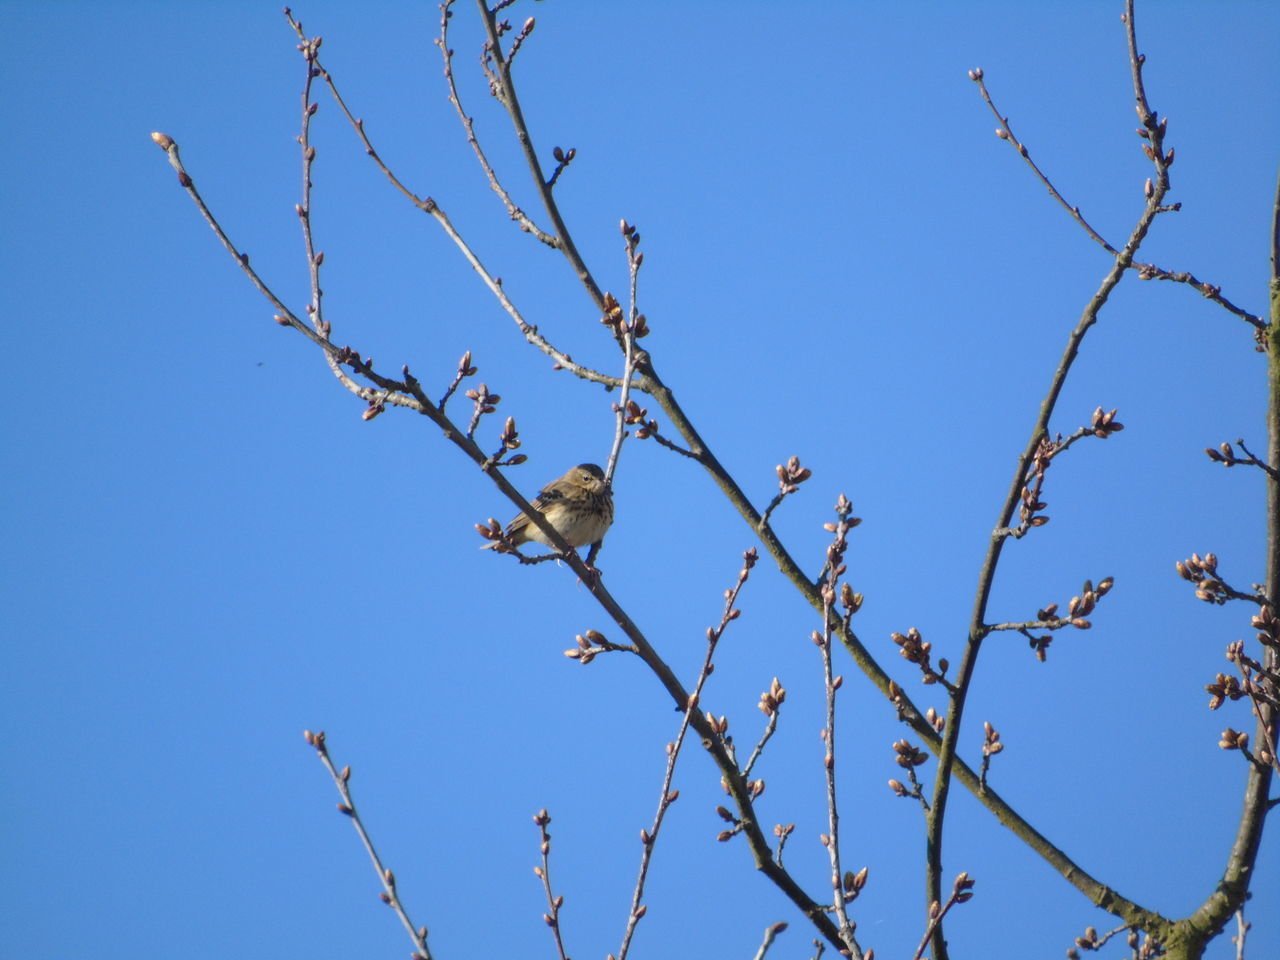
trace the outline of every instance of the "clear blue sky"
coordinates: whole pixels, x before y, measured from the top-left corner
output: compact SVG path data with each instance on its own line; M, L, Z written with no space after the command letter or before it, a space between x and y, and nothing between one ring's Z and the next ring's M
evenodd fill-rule
M2 687L5 953L24 958L407 956L409 949L301 731L322 727L438 956L549 956L531 814L551 809L555 879L573 957L615 952L675 717L654 680L621 655L578 668L560 655L579 631L609 625L568 571L480 553L473 523L513 511L424 419L392 413L369 424L300 337L279 328L182 193L149 131L169 132L208 201L279 293L301 311L307 288L296 216L301 58L276 3L1 3L0 306L9 354ZM719 456L761 505L776 489L774 465L797 453L815 475L776 517L794 555L817 571L832 503L844 491L864 521L853 537L850 577L867 598L858 633L922 706L943 706L897 656L888 635L916 625L940 654L958 661L979 561L1014 464L1063 343L1109 263L1001 142L965 70L980 65L1001 108L1055 182L1115 244L1129 233L1149 171L1138 146L1118 4L522 3L510 15L540 20L519 65L525 107L541 149L578 148L558 193L586 256L610 290L626 283L617 220L639 223L646 255L641 294L656 363ZM1201 449L1240 436L1263 448L1263 366L1246 325L1183 287L1128 278L1091 334L1053 426L1068 433L1098 406L1119 407L1125 433L1074 447L1049 474L1050 524L1007 550L992 612L1016 620L1109 574L1117 579L1089 631L1059 636L1043 665L1014 637L987 643L962 742L973 758L989 719L1006 740L992 782L1056 843L1129 898L1179 917L1212 890L1234 830L1245 763L1215 746L1221 728L1253 729L1243 707L1204 708L1227 641L1253 638L1243 604L1210 610L1172 573L1175 560L1212 549L1238 586L1263 578L1261 476L1210 465ZM529 463L513 473L528 494L578 460L604 460L612 433L611 396L546 369L430 221L392 194L324 98L316 123L315 220L333 335L441 392L464 349L519 424ZM1170 121L1176 214L1157 223L1144 258L1202 276L1252 312L1265 311L1267 233L1280 147L1280 7L1259 3L1148 3L1138 14L1151 100ZM566 265L509 224L471 157L443 94L434 4L294 4L384 156L415 189L440 201L540 329L581 361L612 366L617 359ZM611 589L686 678L753 536L694 465L647 443L628 443L617 481L617 521L600 561ZM788 862L814 893L824 888L817 620L765 560L744 593L705 700L745 744L761 729L755 701L776 674L790 691L779 734L762 762L765 822L797 823ZM751 957L768 922L793 921L770 956L809 957L809 933L736 843L716 844L718 776L696 748L685 757L635 949L643 956ZM854 909L861 941L883 957L909 957L922 928L920 811L885 788L900 727L847 660L841 728L845 864L870 867L870 885ZM955 801L945 863L979 882L948 930L956 956L1059 957L1087 924L1111 925L962 793ZM461 4L453 42L471 113L521 203L534 208L505 121L483 95L473 14ZM1280 956L1280 845L1273 829L1258 866L1249 957Z

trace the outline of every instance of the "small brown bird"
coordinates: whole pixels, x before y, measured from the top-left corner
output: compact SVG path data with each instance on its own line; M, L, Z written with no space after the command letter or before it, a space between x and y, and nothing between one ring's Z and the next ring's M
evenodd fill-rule
M606 485L602 469L597 464L581 464L572 468L561 477L545 487L531 503L572 547L600 543L613 520L614 511L610 487ZM542 530L523 512L508 525L505 533L509 545L518 546L530 541L550 546ZM499 541L492 541L481 549L493 549L499 545Z

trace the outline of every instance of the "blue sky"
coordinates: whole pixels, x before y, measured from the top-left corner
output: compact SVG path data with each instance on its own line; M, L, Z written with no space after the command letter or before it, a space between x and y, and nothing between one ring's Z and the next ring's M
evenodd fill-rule
M572 956L615 953L676 716L639 664L615 655L581 668L561 656L577 633L609 624L568 570L483 554L472 524L513 510L425 420L394 412L369 423L302 338L281 329L200 220L148 133L172 134L207 201L278 293L300 311L308 293L297 221L300 57L277 4L1 3L0 313L11 352L4 599L4 937L14 957L404 956L409 949L301 731L322 728L437 955L553 955L537 882L537 809L552 811L553 870ZM511 19L539 18L518 66L523 101L539 147L579 150L557 192L584 255L609 290L626 285L618 219L639 224L646 256L640 291L656 365L724 463L761 506L776 490L775 465L796 454L815 474L777 513L776 526L809 572L820 568L832 503L844 491L863 520L850 547L851 582L867 596L858 634L921 706L936 705L888 638L912 626L958 661L980 559L1013 467L1064 341L1109 263L1001 142L966 70L976 66L1038 163L1114 244L1129 234L1149 171L1137 141L1118 4L600 4L520 2ZM1006 741L992 783L1052 840L1129 898L1180 917L1212 889L1232 837L1245 764L1215 746L1221 728L1253 729L1243 708L1204 709L1226 642L1252 636L1244 606L1204 607L1172 572L1176 560L1212 549L1237 586L1263 577L1261 476L1210 465L1202 448L1241 436L1263 449L1264 366L1246 326L1185 287L1127 278L1090 335L1053 427L1069 433L1098 406L1119 407L1124 433L1075 446L1049 473L1050 524L1006 550L992 612L1014 621L1109 574L1117 579L1088 632L1059 635L1043 665L1011 634L987 642L961 740L972 759L989 719ZM441 392L465 349L519 426L529 462L511 473L527 495L580 460L604 461L612 435L611 395L547 370L436 228L386 187L326 98L316 123L315 222L334 337ZM1265 310L1267 234L1280 146L1279 10L1268 3L1165 3L1138 10L1149 97L1170 123L1176 213L1157 222L1142 258L1195 273L1253 312ZM433 4L294 4L382 154L413 188L438 200L539 329L584 363L617 366L610 344L565 263L511 226L474 163L442 90ZM628 441L617 480L617 520L600 561L610 588L682 676L691 679L752 534L695 466L649 443ZM747 744L762 726L757 697L779 675L790 695L763 764L765 822L797 823L788 862L813 892L824 888L820 665L808 636L818 620L764 560L744 591L704 701ZM792 921L770 956L809 957L809 933L736 843L716 844L718 776L696 748L685 755L633 956L752 956L768 922ZM910 956L923 926L920 811L885 788L900 727L846 659L840 730L845 864L871 872L853 915L876 956ZM1060 956L1087 924L1110 925L967 796L956 794L945 861L979 883L948 929L955 956ZM477 81L478 32L464 4L452 39L468 109L510 188L532 210L507 123ZM1260 857L1248 956L1280 953L1280 850L1273 830Z

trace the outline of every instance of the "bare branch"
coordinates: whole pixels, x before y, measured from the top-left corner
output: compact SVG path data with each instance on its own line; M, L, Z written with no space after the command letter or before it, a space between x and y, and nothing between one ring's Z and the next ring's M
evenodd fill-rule
M999 733L990 722L984 722L984 741L982 749L982 760L980 772L980 782L985 791L991 758L1004 750L1004 746Z
M533 221L512 199L509 193L502 185L487 157L475 133L473 119L465 112L457 88L453 68L453 51L448 45L448 34L449 22L452 18L455 0L446 0L440 6L441 12L440 35L435 42L441 51L444 62L444 74L449 94L450 103L454 106L467 138L494 192L500 197L510 217L519 224L522 230L531 234L541 242L553 248L557 246L555 238L542 231Z
M1129 931L1128 941L1130 946L1134 951L1133 956L1137 956L1136 949L1138 945L1137 931L1125 925L1121 925L1113 929L1100 934L1094 926L1088 926L1083 935L1074 938L1074 947L1068 951L1069 958L1073 955L1078 958L1077 950L1098 951L1114 937L1123 932Z
M777 922L772 924L766 929L763 941L757 952L754 956L754 960L763 960L778 934L786 930L789 924L783 922Z
M1237 438L1236 443L1246 455L1242 458L1237 457L1230 443L1222 442L1216 450L1212 448L1205 448L1205 453L1212 461L1221 463L1227 467L1243 464L1257 467L1267 474L1268 478L1274 482L1280 482L1280 470L1276 469L1252 453L1241 438Z
M639 872L634 889L627 923L617 960L625 960L638 923L646 911L643 901L644 888L654 848L668 808L678 797L679 792L671 789L674 772L690 723L697 713L704 686L712 671L715 651L730 622L738 618L741 612L736 606L739 595L757 560L756 550L750 549L743 554L743 564L735 584L726 594L724 609L718 627L707 629L707 645L703 663L693 690L686 703L683 716L675 740L667 746L667 761L659 797L658 807L650 828L640 831L643 850ZM705 721L714 734L723 743L727 720L708 714Z
M999 561L1013 513L1022 499L1028 473L1038 457L1044 457L1048 426L1067 378L1089 329L1097 322L1100 312L1129 267L1155 219L1162 212L1169 187L1168 169L1173 159L1172 151L1164 152L1164 127L1149 108L1141 80L1141 62L1138 58L1131 15L1126 20L1135 95L1140 119L1146 132L1144 148L1154 167L1154 178L1141 213L1124 246L1113 253L1113 262L1094 296L1087 303L1055 371L1026 447L1019 457L979 577L967 642L959 667L942 740L926 845L928 857L926 887L930 901L941 901L943 829L965 704L985 631L986 610ZM935 960L948 960L947 948L940 921L931 937ZM1128 902L1118 915L1130 922L1143 910Z
M624 348L624 361L620 399L613 404L616 420L615 433L605 472L605 484L611 485L623 442L627 435L626 424L639 418L630 413L630 393L635 366L637 332L643 319L638 312L637 286L639 271L643 261L643 253L638 251L639 234L634 227L623 220L621 226L629 272L629 298L628 319L624 321L611 295L606 298L606 314L602 321L614 328L615 337L620 337Z
M564 895L555 895L551 886L549 857L551 844L551 836L547 828L552 819L545 808L534 816L534 822L539 828L541 836L540 847L541 865L534 868L535 874L542 883L549 910L543 916L544 921L552 931L558 955L561 960L568 960L563 941L559 915L564 902Z
M1251 325L1259 335L1266 332L1267 322L1261 317L1244 310L1222 295L1220 287L1201 280L1188 271L1175 271L1166 269L1151 263L1134 263L1131 268L1137 270L1139 279L1150 280L1170 281L1187 285L1205 297Z
M773 735L777 728L781 704L785 701L786 691L779 682L778 678L774 677L769 690L762 693L760 699L759 708L769 718L764 731L754 747L743 769L743 775L749 777L751 772L762 753L765 746Z
M1252 925L1245 920L1243 906L1235 911L1235 916L1237 923L1237 933L1231 938L1236 947L1236 960L1244 960L1246 936Z
M1088 618L1095 610L1097 603L1110 592L1114 584L1114 577L1105 577L1095 586L1091 580L1085 580L1078 595L1072 597L1068 603L1065 616L1058 616L1059 604L1052 603L1037 611L1036 620L990 624L985 627L986 632L1017 631L1027 637L1038 659L1043 663L1047 657L1047 650L1051 641L1049 636L1033 636L1031 630L1042 630L1055 631L1069 627L1084 630L1092 628L1092 622Z
M862 954L854 935L855 926L848 917L846 904L858 895L866 881L866 867L857 874L841 872L839 813L836 794L836 738L835 711L836 693L844 681L842 677L833 675L832 658L832 625L836 618L835 609L839 579L846 571L844 559L849 531L862 522L852 515L852 505L842 493L835 508L838 519L834 525L834 539L827 549L825 562L821 576L823 605L822 616L823 630L811 635L821 654L825 703L825 716L822 736L825 747L824 753L828 830L823 839L830 861L834 908L841 936L850 952L857 957ZM846 615L846 621L853 615L850 610Z
M1217 554L1207 551L1203 557L1196 553L1181 561L1176 562L1175 568L1181 578L1196 585L1196 597L1203 601L1220 605L1224 604L1229 600L1243 600L1262 606L1268 605L1268 599L1261 591L1261 586L1255 586L1254 592L1246 592L1230 586L1219 572Z
M984 101L1000 124L996 131L997 136L1014 147L1053 198L1064 208L1089 236L1092 240L1114 257L1120 254L1086 219L1078 206L1069 203L1048 177L1032 159L1026 145L1016 137L1007 117L998 110L985 84L983 70L977 68L969 71L969 76L976 84ZM1152 279L1176 282L1190 286L1231 313L1246 321L1260 331L1266 329L1266 322L1260 317L1242 309L1223 296L1219 287L1200 280L1187 271L1173 271L1148 263L1133 262L1127 267L1137 271L1140 279L1148 280ZM1144 139L1151 139L1146 127L1140 127L1137 134ZM1135 76L1135 83L1140 83L1140 69Z
M555 348L538 330L537 326L528 323L502 288L502 280L489 272L434 199L414 193L393 173L375 149L365 129L364 122L353 114L342 97L332 76L321 64L317 51L313 50L310 62L329 88L332 95L359 138L366 152L396 190L418 209L431 216L450 238L485 285L516 324L524 338L554 361L554 369L565 369L582 379L612 387L621 386L617 379L575 363L568 354ZM299 23L286 13L291 25L306 45L307 41Z
M325 732L304 731L304 738L317 752L319 758L332 777L342 799L337 809L350 819L371 859L383 889L380 898L393 908L413 941L415 948L414 960L433 960L427 944L427 927L416 927L410 919L397 892L395 876L392 871L384 866L358 813L349 785L351 770L349 766L337 772L327 749Z
M1060 204L1097 244L1113 256L1118 255L1118 251L1097 232L1081 213L1079 207L1069 203L1047 176L1031 158L1028 148L1015 135L1009 122L1009 118L998 110L985 84L984 73L979 67L969 71L969 78L975 82L984 101L1000 124L996 131L998 137L1013 146L1035 175L1048 190L1051 196Z
M970 900L973 895L970 891L974 885L974 881L968 877L967 872L963 872L956 877L951 894L945 904L940 905L936 900L931 905L929 911L929 921L923 937L913 956L913 960L920 960L929 942L941 928L942 920L954 905Z
M150 137L166 154L168 161L177 173L179 183L190 197L225 249L230 253L252 284L278 311L274 319L281 325L290 326L327 351L335 350L325 337L317 333L297 318L273 292L250 265L249 255L240 251L227 235L201 196L180 158L178 144L168 135L155 131Z
M477 7L487 33L486 53L483 65L495 96L508 112L519 144L541 200L551 222L555 245L565 256L597 308L604 312L604 294L579 253L555 200L550 179L545 176L513 82L510 59L503 53L500 37L500 23L495 14L487 6L487 0L477 0Z

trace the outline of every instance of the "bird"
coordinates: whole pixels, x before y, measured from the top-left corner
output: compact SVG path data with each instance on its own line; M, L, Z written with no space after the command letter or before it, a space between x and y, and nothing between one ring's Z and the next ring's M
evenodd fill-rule
M583 463L573 467L562 476L546 486L532 502L532 506L543 513L549 523L571 547L599 544L612 523L614 512L611 490L605 479L603 470L597 464ZM501 545L518 546L531 541L551 546L542 530L523 511L507 525L503 540L496 540L484 545L481 549L494 549Z

